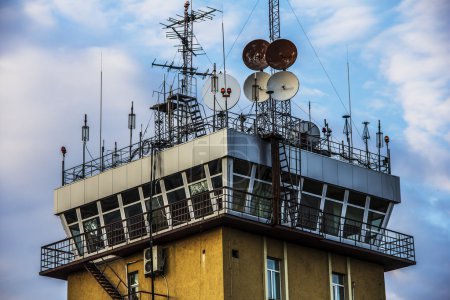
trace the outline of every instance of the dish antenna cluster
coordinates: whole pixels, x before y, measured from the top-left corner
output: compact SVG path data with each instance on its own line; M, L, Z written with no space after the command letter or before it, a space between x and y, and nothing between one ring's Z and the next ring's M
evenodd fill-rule
M274 100L285 101L294 97L297 93L299 89L299 82L297 77L292 73L285 70L295 63L297 56L297 48L291 41L284 39L279 39L271 43L261 39L257 39L248 43L244 49L242 57L245 65L252 70L257 71L246 78L244 85L244 94L250 101L257 102L263 102L269 99L271 93ZM269 66L274 70L282 70L271 75L262 71Z

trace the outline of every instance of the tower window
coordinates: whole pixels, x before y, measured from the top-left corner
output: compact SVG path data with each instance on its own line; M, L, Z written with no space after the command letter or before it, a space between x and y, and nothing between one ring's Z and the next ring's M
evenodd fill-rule
M269 258L267 258L267 290L268 292L267 299L272 300L281 300L281 282L280 265L280 261L275 259Z
M128 273L128 289L129 299L134 300L140 299L139 298L139 286L138 277L138 273L137 271L135 272Z
M336 273L332 273L332 299L335 300L345 300L345 294L344 279L344 275L342 274Z

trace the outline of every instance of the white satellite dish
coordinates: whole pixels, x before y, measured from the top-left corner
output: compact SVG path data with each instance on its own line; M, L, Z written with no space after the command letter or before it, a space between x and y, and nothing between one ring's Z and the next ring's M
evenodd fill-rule
M235 78L230 75L226 74L226 76L222 73L217 74L218 82L217 93L214 94L211 88L211 80L206 81L202 89L203 100L206 106L212 110L219 111L224 111L230 109L236 105L240 97L241 91L240 86L238 82Z
M302 143L306 143L305 142L309 145L313 146L318 145L316 144L320 142L320 129L314 123L307 121L301 121L299 125L299 129L302 142Z
M292 73L288 71L282 71L274 74L268 79L267 89L269 92L273 92L272 97L276 100L283 101L291 99L296 95L299 89L299 81L297 77Z
M247 77L244 83L244 88L243 88L245 96L251 101L256 102L263 102L269 99L269 94L267 94L267 84L270 77L269 73L263 72L256 72Z

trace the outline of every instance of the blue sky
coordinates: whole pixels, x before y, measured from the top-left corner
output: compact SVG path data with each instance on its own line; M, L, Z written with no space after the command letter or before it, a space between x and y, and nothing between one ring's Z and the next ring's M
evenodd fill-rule
M103 58L104 137L107 149L112 149L115 141L123 147L128 141L127 120L131 100L135 103L137 122L145 127L153 122L148 107L157 100L151 94L160 87L163 70L150 67L153 59L179 61L173 41L166 39L159 23L181 11L183 1L165 0L126 0L118 2L53 0L15 1L2 0L0 4L0 150L3 158L0 171L0 293L4 299L64 299L66 294L66 282L38 276L40 260L40 246L64 238L64 232L58 218L52 215L54 190L60 183L60 146L65 145L68 150L67 165L74 166L81 162L80 130L84 113L88 114L92 137L87 147L95 157L98 153L100 54ZM341 140L343 124L341 117L345 112L297 21L297 16L343 101L347 104L346 57L348 48L351 75L353 119L358 129L362 133L362 121L370 121L371 136L375 137L377 119L381 119L384 132L391 137L393 173L401 177L403 202L394 209L388 228L416 236L417 266L386 273L387 299L448 299L450 295L450 153L450 3L444 0L365 1L341 0L330 1L290 0L294 14L287 0L281 0L281 36L292 40L299 48L299 58L290 70L297 74L301 83L301 90L293 101L293 110L298 117L306 118L307 102L312 102L312 117L321 126L324 118L328 119L336 139ZM193 6L200 8L207 5L224 11L225 43L227 51L234 45L227 58L227 71L242 83L251 72L241 62L241 52L246 43L255 38L268 38L267 1L195 1ZM222 14L218 14L214 21L195 25L196 34L207 55L195 60L201 71L211 68L211 62L221 63L221 28ZM233 110L246 112L250 103L243 97ZM355 145L361 146L362 142L355 129ZM255 5L255 10L244 28L245 23ZM373 138L370 147L375 150Z

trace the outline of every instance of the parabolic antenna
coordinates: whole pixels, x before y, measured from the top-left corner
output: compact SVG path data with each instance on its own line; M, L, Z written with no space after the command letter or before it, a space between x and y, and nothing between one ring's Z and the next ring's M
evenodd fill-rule
M267 86L267 90L273 92L272 97L276 100L283 101L288 100L294 97L297 93L299 89L299 82L297 77L292 73L288 71L282 71L272 75L269 79Z
M307 143L307 145L310 145L315 146L320 140L320 131L318 127L314 123L307 121L301 121L299 125L299 129L302 143Z
M278 39L270 44L267 49L265 58L266 58L268 65L275 69L280 70L284 70L293 65L296 60L297 56L297 49L295 45L291 41L284 39Z
M203 100L206 106L212 110L219 111L223 111L228 110L235 106L239 99L241 91L240 86L237 80L232 76L227 74L226 76L222 73L218 73L218 91L215 95L211 90L211 81L209 80L206 81L202 89ZM226 85L225 82L225 77L226 79Z
M269 99L269 94L267 94L267 84L270 77L268 73L262 72L256 72L247 77L244 83L244 87L243 88L245 96L251 101L256 102L263 102Z
M257 71L265 69L268 65L266 59L266 51L270 43L262 39L258 39L250 42L246 45L243 51L242 57L245 65L249 68L253 70Z

